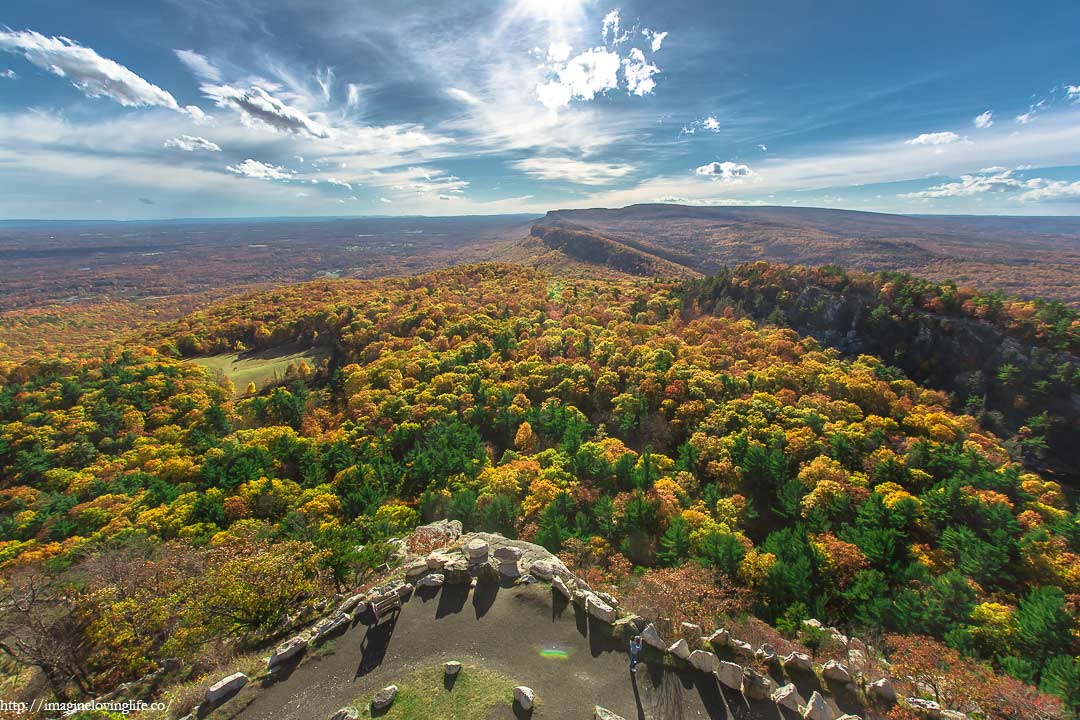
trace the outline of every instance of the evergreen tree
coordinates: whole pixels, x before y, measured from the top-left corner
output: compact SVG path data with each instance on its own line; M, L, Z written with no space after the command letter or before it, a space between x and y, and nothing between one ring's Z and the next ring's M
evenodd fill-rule
M659 565L673 568L689 555L690 545L689 527L681 515L676 515L671 521L659 541L660 548L656 555L656 560Z

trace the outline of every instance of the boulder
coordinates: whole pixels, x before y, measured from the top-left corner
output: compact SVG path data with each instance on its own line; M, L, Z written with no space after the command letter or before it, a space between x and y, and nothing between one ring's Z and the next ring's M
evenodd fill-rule
M561 594L568 601L572 599L572 593L561 577L554 576L551 582L553 589Z
M468 541L464 547L464 552L467 558L473 563L487 561L489 553L489 545L485 540L478 538L473 538Z
M498 568L499 575L504 578L518 578L521 574L518 563L516 562L505 562L499 563Z
M418 588L420 587L437 588L442 586L445 581L445 575L441 573L431 573L419 579L416 584Z
M813 672L813 661L807 654L795 651L783 658L783 666L787 671Z
M338 605L338 612L347 614L351 613L358 608L364 599L364 593L359 593L346 598Z
M448 584L458 585L469 584L472 578L469 572L468 561L463 557L458 557L445 564L442 569L445 576L445 582Z
M873 700L883 703L892 704L897 701L897 694L891 682L888 678L881 678L870 683L867 692L869 697Z
M593 720L623 720L625 719L615 713L600 706L595 706L594 709Z
M614 622L617 618L617 614L615 610L597 595L589 592L586 596L585 605L586 612L593 617L601 621L609 624Z
M205 692L204 701L210 705L215 705L233 694L243 687L248 683L249 679L244 673L237 672L218 681L209 687Z
M753 700L762 700L769 699L775 687L775 682L767 676L751 668L747 667L743 669L743 676L741 686L742 693L747 698Z
M808 701L802 715L805 720L832 720L836 717L834 711L821 694L815 690Z
M312 631L315 635L316 639L320 639L324 637L332 634L348 625L351 620L350 616L343 614L338 614L330 617L325 618L315 625Z
M395 699L398 691L397 685L389 685L378 691L374 695L371 702L373 710L382 710L390 706Z
M702 650L696 650L691 652L688 659L691 665L700 671L710 673L714 671L719 661L717 657L714 653Z
M461 672L462 664L458 661L447 661L444 666L444 673L448 676L455 676Z
M690 650L686 640L681 638L668 648L667 647L667 652L683 660L688 660L690 655Z
M776 660L777 654L775 647L768 643L764 643L756 650L755 655L756 659L764 663L769 664Z
M841 683L847 683L851 681L852 677L850 671L844 664L834 660L830 660L822 666L822 677L830 681Z
M940 713L941 720L968 720L968 715L958 711L942 709Z
M304 635L299 635L277 646L271 655L268 660L268 667L273 668L296 656L304 651L308 647L309 641L309 637Z
M753 647L748 643L737 639L731 638L729 641L729 645L735 652L747 655L753 655Z
M430 570L441 570L444 566L453 559L450 556L440 552L434 551L427 556L425 563Z
M547 560L539 560L532 563L529 569L530 574L544 581L552 581L554 577L554 566L552 562Z
M731 689L737 690L741 687L743 676L743 667L735 663L719 660L714 674L718 681L723 685Z
M801 712L804 701L794 684L789 683L775 690L771 695L771 700L779 706L787 708L795 712Z
M908 704L920 717L932 720L939 720L942 716L942 710L940 704L934 701L917 698L908 698Z
M359 716L359 711L354 707L345 707L338 710L331 718L331 720L358 720Z
M621 617L612 624L613 636L627 639L635 635L639 635L647 624L645 620L639 616L634 615Z
M413 579L418 578L427 573L430 569L425 559L421 559L407 564L404 568L405 575L407 579Z
M500 580L500 575L497 569L490 563L485 561L481 563L472 565L469 570L475 577L478 583L487 584L497 584Z
M862 717L852 714L845 714L836 719L838 720L862 720Z
M730 641L730 633L725 629L722 628L715 631L712 635L708 637L707 642L714 647L727 647Z
M667 647L655 626L651 623L644 628L641 634L643 644L647 645L656 649L663 651L667 650Z
M518 686L513 689L514 695L514 700L523 710L527 711L532 709L534 702L534 693L532 689L526 686Z
M522 553L518 548L509 546L503 546L495 549L492 554L499 563L517 563L521 557Z
M462 534L463 530L462 523L458 520L452 520L442 519L416 528L413 532L414 535L418 534L437 535L448 535L452 540L459 538Z

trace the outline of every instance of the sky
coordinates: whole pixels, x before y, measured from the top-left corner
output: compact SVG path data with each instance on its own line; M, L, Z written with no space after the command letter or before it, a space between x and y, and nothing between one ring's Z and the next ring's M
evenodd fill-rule
M1013 0L730 0L643 2L604 0L93 0L6 0L0 8L0 218L102 219L538 213L556 209L671 202L698 205L791 205L907 213L1080 215L1080 4L1072 0L1020 3Z

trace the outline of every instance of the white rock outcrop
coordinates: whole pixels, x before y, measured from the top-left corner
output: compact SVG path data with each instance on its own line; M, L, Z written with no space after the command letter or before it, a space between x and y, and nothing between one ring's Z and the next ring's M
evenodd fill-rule
M710 673L715 671L719 660L717 656L711 652L703 650L696 650L691 652L688 658L690 664L698 670L703 672Z
M831 707L820 693L815 690L807 702L803 715L804 720L834 720L835 714Z
M787 708L795 712L801 712L804 701L794 684L789 683L779 688L772 693L771 700L779 706Z
M535 697L533 690L526 686L518 686L513 689L515 702L525 711L532 710Z
M785 669L789 671L794 670L802 672L813 672L813 662L811 658L804 653L795 651L783 658L783 665Z
M378 710L382 710L390 706L396 698L398 691L397 686L392 684L383 688L375 693L371 702L373 709Z
M844 683L851 682L852 678L851 674L846 665L835 660L829 660L822 666L822 677L833 682Z
M238 672L221 679L212 685L205 691L204 700L208 705L215 705L234 693L243 687L248 683L249 679L244 673Z
M650 623L644 629L641 634L642 640L644 644L659 650L663 651L667 650L668 646L664 641L654 624Z
M690 655L690 650L686 640L680 638L680 639L667 648L667 652L683 660L688 660Z

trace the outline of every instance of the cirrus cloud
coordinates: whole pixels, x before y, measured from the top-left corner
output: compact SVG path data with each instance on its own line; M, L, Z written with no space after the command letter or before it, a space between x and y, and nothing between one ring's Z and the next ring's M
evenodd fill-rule
M0 49L21 54L28 62L57 76L66 78L89 98L105 97L125 107L161 107L188 114L198 120L204 119L203 112L194 106L181 107L172 94L138 75L120 63L102 56L92 49L65 37L46 36L32 30L18 31L0 31Z
M178 137L167 139L163 144L164 148L169 148L182 150L186 152L193 152L199 150L211 152L220 152L221 148L215 143L204 138L185 134Z
M257 85L252 85L247 90L228 85L203 84L201 88L202 92L220 107L234 110L240 113L242 120L246 123L270 128L279 132L306 136L317 139L328 139L332 137L330 129L320 123L300 109L285 103Z
M616 163L593 162L561 157L533 157L514 162L512 166L531 176L544 180L561 180L584 185L605 185L631 173L636 169L632 165Z

